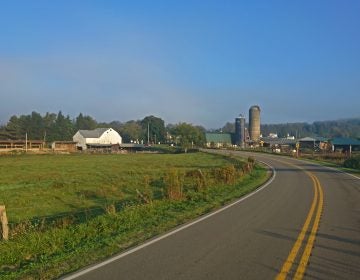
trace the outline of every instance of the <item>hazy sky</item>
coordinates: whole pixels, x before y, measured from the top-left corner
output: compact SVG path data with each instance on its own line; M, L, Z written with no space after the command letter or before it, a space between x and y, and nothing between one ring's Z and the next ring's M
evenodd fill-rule
M102 121L141 119L150 114L163 118L167 123L189 122L211 128L220 127L243 112L247 118L250 105L257 104L262 108L262 122L269 123L326 120L360 116L360 1L340 0L256 1L196 0L132 1L14 0L0 0L0 123L6 123L11 115L28 114L34 111L41 113L61 111L75 118L81 112Z

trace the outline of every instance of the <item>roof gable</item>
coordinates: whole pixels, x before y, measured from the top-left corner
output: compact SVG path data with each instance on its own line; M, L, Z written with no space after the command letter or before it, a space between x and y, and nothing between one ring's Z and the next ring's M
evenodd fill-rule
M85 138L100 138L103 133L110 129L111 128L97 128L93 130L79 130L79 133Z

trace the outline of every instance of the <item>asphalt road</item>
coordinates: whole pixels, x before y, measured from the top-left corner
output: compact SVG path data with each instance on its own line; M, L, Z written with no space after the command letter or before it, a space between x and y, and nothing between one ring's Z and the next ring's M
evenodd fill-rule
M292 159L261 154L253 154L256 158L273 166L276 171L276 176L270 184L252 196L210 217L158 240L153 240L151 244L146 244L140 249L117 256L106 263L101 263L94 267L90 267L69 276L65 279L218 279L268 279L281 278L292 279L299 268L307 243L311 253L310 259L304 266L304 279L360 279L360 179L328 168ZM315 228L316 210L321 216L314 244L310 244L311 229ZM294 250L295 244L300 244L298 250L291 261L291 254ZM304 224L307 218L311 219L309 227L304 231ZM322 190L324 206L320 207L320 191ZM316 177L319 181L318 190L311 176ZM316 207L314 213L310 215L312 205ZM279 275L285 265L289 269ZM301 236L302 229L305 235L301 243Z

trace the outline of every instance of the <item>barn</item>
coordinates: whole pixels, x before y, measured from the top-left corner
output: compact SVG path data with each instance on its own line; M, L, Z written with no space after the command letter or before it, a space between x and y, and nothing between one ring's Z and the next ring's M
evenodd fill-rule
M225 147L233 145L232 144L231 134L227 133L205 133L206 142L206 146L209 147L214 148L218 148Z
M110 147L116 145L120 145L122 142L122 138L118 132L111 128L98 128L93 130L79 130L73 137L73 141L77 143L77 148L81 150L85 150L89 148L98 147Z

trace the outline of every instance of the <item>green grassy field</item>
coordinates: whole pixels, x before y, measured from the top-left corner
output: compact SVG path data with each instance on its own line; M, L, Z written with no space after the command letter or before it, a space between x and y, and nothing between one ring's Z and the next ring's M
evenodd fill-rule
M256 165L249 170L245 168L250 163L237 159L202 153L192 154L173 154L91 155L72 155L8 156L0 158L0 183L1 193L0 204L6 204L9 221L19 223L12 230L10 241L0 241L0 279L52 279L112 255L196 217L217 208L226 203L251 191L265 181L269 175L263 167ZM123 201L128 203L117 211L104 212L85 220L74 222L71 214L84 210L102 209ZM62 222L43 227L38 224L32 224L28 221L39 216L63 216ZM137 192L150 199L144 201ZM171 197L169 190L176 192Z
M199 153L195 154L154 154L110 155L44 155L14 156L0 157L0 204L6 205L9 222L18 222L40 216L44 216L96 207L103 207L114 201L132 200L136 199L136 189L142 189L148 180L153 181L159 180L167 169L174 168L184 171L196 168L207 170L212 168L221 166L227 163L226 159L206 154ZM157 192L156 185L152 185L153 191Z

